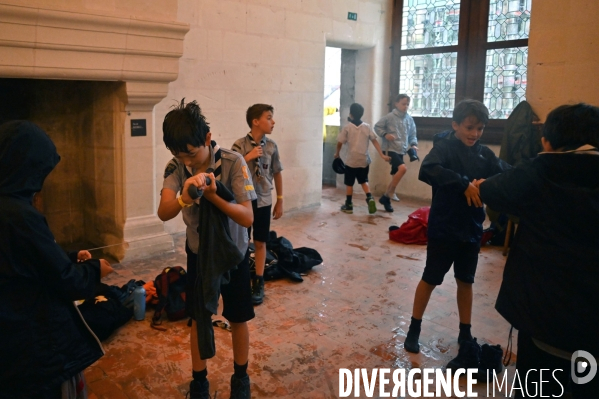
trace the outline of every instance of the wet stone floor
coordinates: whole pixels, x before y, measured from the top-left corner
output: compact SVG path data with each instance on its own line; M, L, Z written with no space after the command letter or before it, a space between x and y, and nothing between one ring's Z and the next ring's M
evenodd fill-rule
M264 304L255 307L256 318L250 322L250 357L248 370L251 380L252 398L339 398L340 369L367 369L368 375L375 369L443 368L457 354L458 318L455 292L457 284L450 273L433 293L422 323L421 354L411 354L402 349L410 318L414 293L425 265L426 247L421 245L404 245L388 240L388 226L403 224L411 212L427 204L406 199L393 203L395 213L385 213L379 203L377 214L369 215L363 194L354 197L354 212L351 216L338 210L345 200L344 189L324 188L321 206L286 213L280 220L272 222L271 229L290 240L294 247L312 247L320 253L325 262L306 275L302 283L280 280L267 282ZM185 320L163 323L166 332L150 328L152 308L148 308L144 322L131 320L104 342L106 355L85 371L91 399L184 398L191 378L191 359L189 349L189 329ZM494 309L505 260L499 247L483 247L480 254L474 292L472 331L480 343L499 344L506 347L510 327ZM148 259L113 265L116 272L104 280L108 284L120 286L131 279L152 280L166 266L185 265L184 236L178 233L175 237L176 252ZM215 327L216 357L208 361L208 376L212 396L218 390L217 399L229 398L229 378L233 371L231 332ZM487 384L479 383L473 387L480 397L487 397ZM372 396L367 396L362 385L358 397L382 397L377 386ZM503 392L495 391L495 397L507 397L505 387ZM513 375L514 355L507 374ZM465 390L466 379L462 378L459 385ZM393 386L391 381L385 391L391 393Z

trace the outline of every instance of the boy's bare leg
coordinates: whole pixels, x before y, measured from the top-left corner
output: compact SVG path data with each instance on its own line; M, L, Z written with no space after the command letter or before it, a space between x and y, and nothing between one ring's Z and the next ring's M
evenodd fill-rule
M248 363L249 353L249 331L247 323L248 322L236 323L231 322L232 337L233 353L234 362L239 365L244 365Z
M472 284L466 283L456 279L457 285L457 301L459 317L461 323L466 324L471 324L471 315L472 311L473 295Z
M460 343L466 340L471 340L472 336L470 331L471 325L471 320L473 297L472 283L466 283L456 278L457 288L457 301L460 324L460 332L458 338L458 342Z
M347 186L346 184L346 195L349 196L353 196L353 186Z
M263 276L265 267L266 253L266 243L261 241L254 240L255 250L255 254L256 276Z
M404 345L405 350L414 353L419 353L419 345L418 341L421 329L422 318L429 301L432 293L436 286L427 283L423 280L420 280L415 293L412 318Z
M423 315L425 311L429 301L432 293L436 286L427 283L423 280L420 280L416 290L414 300L412 317L418 320L422 320Z
M264 281L263 277L265 268L266 252L267 250L265 242L254 240L255 250L255 258L256 274L256 278L252 279L252 303L255 305L259 305L263 302L264 298Z
M396 188L407 171L407 168L405 164L403 164L398 167L398 171L394 174L390 183L389 184L386 192L385 195L390 198L394 195L395 191Z
M364 194L369 194L370 192L369 186L368 182L364 182L366 183L362 183L361 186L363 190L366 193Z

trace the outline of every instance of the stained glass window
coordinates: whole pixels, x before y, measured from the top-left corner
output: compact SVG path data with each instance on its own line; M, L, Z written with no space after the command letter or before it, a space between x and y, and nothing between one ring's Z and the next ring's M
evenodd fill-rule
M531 4L532 0L491 0L489 10L488 33L488 42L492 42L519 39L525 39L529 38L530 24Z
M460 0L441 1L439 0L413 0L409 1L404 1L402 30L402 49L412 49L456 45L458 41L459 13L460 7Z
M527 65L528 47L521 47L519 48L508 48L493 50L487 50L487 56L485 76L484 103L489 110L491 118L498 119L507 118L516 105L525 100L525 96L527 79Z
M443 117L450 117L455 104L455 87L457 52L409 56L401 57L400 92L408 94L411 98L410 111L411 115L416 116Z

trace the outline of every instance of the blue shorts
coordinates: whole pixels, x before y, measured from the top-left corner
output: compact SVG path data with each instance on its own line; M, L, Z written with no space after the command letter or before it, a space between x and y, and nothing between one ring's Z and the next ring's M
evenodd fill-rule
M462 282L472 284L474 281L478 260L478 255L480 251L480 244L478 243L429 239L427 247L427 254L426 265L423 273L422 280L431 285L440 285L443 281L445 275L449 270L453 263L454 271L454 277Z

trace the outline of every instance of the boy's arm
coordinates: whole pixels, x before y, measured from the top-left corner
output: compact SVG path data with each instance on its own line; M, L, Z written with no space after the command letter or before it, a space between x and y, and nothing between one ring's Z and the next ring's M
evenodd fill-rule
M282 173L278 172L273 175L277 196L277 200L273 210L273 219L276 220L280 218L283 214L283 184Z
M418 150L417 145L418 145L416 127L414 120L410 117L408 130L408 142L410 147L414 147Z
M381 157L384 161L389 162L391 158L383 153L380 145L377 139L375 138L373 139L371 139L371 141L373 144L373 145Z
M519 216L521 207L539 199L530 197L531 188L535 186L535 179L528 164L524 164L517 168L513 168L503 173L499 174L487 179L479 185L480 194L481 198L489 207L498 212Z
M438 145L433 147L423 160L419 173L418 179L432 186L455 188L456 192L464 192L468 189L470 182L466 176L463 176L450 169L444 167L445 161L445 155Z
M380 137L384 138L387 133L387 120L386 116L383 116L374 126L374 130L376 134Z
M216 180L212 172L210 175L211 181L211 185L204 188L203 198L211 202L225 214L235 222L244 227L250 227L253 222L253 211L251 201L249 199L240 203L228 202L216 194Z
M188 191L191 185L201 188L205 188L205 174L201 173L187 179L184 183L180 200L177 197L176 191L171 188L165 187L161 190L161 196L159 206L157 212L157 216L163 221L171 220L178 215L182 208L180 201L188 205L193 205L193 199L189 196Z
M336 147L336 151L334 155L334 158L339 158L340 151L342 147L343 143L338 141Z

